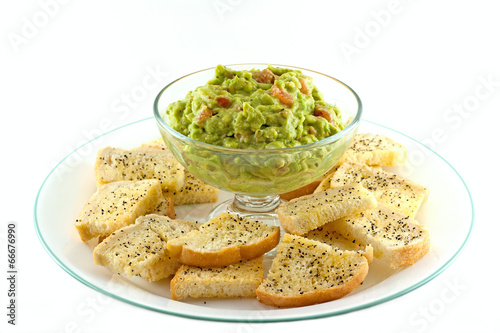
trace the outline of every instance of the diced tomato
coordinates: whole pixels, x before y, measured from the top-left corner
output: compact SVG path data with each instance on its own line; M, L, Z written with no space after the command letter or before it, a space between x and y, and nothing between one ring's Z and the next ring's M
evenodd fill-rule
M299 81L301 85L300 91L304 94L306 95L310 95L311 93L311 91L304 78L300 78Z
M317 133L316 129L312 126L309 126L308 129L309 134L316 135Z
M275 75L274 74L271 70L267 69L263 69L265 70L255 72L253 73L253 77L257 82L262 83L268 83L266 84L274 83L275 79Z
M201 126L204 121L213 116L213 114L211 110L207 108L204 108L199 114L196 119L196 121L195 123L199 126Z
M287 106L291 106L292 105L294 100L294 96L276 85L274 85L271 89L270 95L275 97L279 100L281 104L283 104Z
M325 119L329 122L331 123L332 121L331 114L327 110L321 109L317 109L314 111L314 115L318 117L321 117Z
M232 104L232 100L229 98L225 96L218 96L217 98L216 96L216 101L220 107L226 108L228 107Z

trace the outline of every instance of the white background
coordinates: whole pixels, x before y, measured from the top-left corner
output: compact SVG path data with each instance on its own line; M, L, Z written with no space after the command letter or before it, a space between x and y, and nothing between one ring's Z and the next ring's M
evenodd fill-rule
M497 266L498 204L497 137L500 118L500 54L498 9L491 0L468 1L390 0L362 1L295 1L233 0L177 1L159 0L127 1L2 1L0 9L0 48L1 172L0 267L6 271L6 225L10 220L18 223L18 314L16 327L7 324L7 288L4 273L0 273L0 332L122 332L186 330L190 331L247 332L305 331L322 327L335 331L416 332L500 332L500 321L496 302L500 296L497 279L493 272ZM315 320L272 324L219 323L186 319L144 310L101 295L69 276L47 255L37 238L33 225L33 205L37 191L47 174L65 156L87 140L108 130L152 115L153 99L160 88L181 75L215 65L245 62L259 62L295 65L323 72L343 80L359 93L364 104L364 118L386 125L425 142L454 166L468 185L474 200L476 216L473 233L464 252L445 272L424 286L395 300L353 313Z

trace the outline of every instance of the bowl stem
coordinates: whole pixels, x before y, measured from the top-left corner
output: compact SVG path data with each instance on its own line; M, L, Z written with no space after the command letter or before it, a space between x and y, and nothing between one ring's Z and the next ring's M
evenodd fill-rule
M263 197L256 197L247 195L239 194L235 194L233 205L235 211L240 211L244 213L273 213L281 201L279 195L271 195Z

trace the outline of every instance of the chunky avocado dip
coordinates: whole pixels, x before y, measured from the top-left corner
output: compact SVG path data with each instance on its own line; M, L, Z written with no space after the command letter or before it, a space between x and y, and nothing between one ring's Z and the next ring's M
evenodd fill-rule
M170 104L167 109L165 121L176 131L195 140L224 147L246 149L267 149L293 147L315 142L335 134L344 128L338 107L325 102L323 96L313 83L311 78L296 70L269 66L264 70L237 71L220 65L215 68L215 75L207 84L190 91L184 99Z

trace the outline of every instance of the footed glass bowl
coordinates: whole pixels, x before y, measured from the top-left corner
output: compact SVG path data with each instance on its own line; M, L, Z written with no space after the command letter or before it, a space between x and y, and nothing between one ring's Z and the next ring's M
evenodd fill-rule
M352 141L359 125L362 112L362 104L360 98L349 86L334 78L318 72L291 66L270 64L276 67L281 67L301 70L303 74L312 77L315 85L323 94L326 102L337 105L340 109L345 128L337 134L316 142L292 148L266 149L239 149L222 147L194 140L172 129L165 120L166 110L169 104L185 97L188 92L206 84L214 76L214 68L205 69L182 77L170 83L160 91L154 102L154 115L161 134L166 144L181 164L196 177L215 187L235 194L234 200L224 203L217 207L209 217L216 215L222 211L227 210L246 215L251 215L266 221L270 224L278 224L273 212L280 202L280 194L297 189L321 177L336 164ZM239 70L264 69L269 64L239 64L227 66L232 69Z

